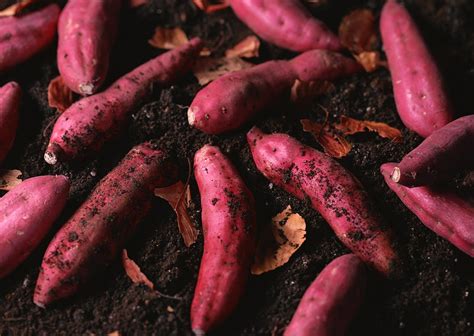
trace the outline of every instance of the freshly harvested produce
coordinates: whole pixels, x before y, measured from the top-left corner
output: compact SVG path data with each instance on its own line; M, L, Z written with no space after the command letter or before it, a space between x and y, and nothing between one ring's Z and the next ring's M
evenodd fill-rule
M46 162L53 165L59 161L71 159L87 155L94 151L98 151L106 142L119 135L126 123L132 111L140 104L150 91L150 86L154 83L165 86L175 82L191 69L192 64L201 49L202 43L199 38L195 38L185 45L165 53L145 63L119 79L103 92L97 94L78 101L60 115L56 122L44 157Z
M443 127L435 131L429 136L417 147L405 156L399 164L394 167L391 177L394 181L406 186L413 186L428 185L444 179L455 174L458 169L465 167L472 167L474 164L474 156L472 153L472 147L474 143L474 115L459 118Z
M68 198L70 184L68 179L65 176L59 175L57 176L40 176L27 179L10 191L0 199L0 245L2 249L0 256L0 278L3 278L11 272L27 258L30 253L34 250L44 237L60 214L64 207Z
M56 31L56 27L60 10L59 6L54 3L44 8L26 15L18 17L14 17L0 18L0 73L13 67L27 60L51 43L55 37Z
M337 36L331 32L327 26L322 22L313 17L309 11L305 8L299 0L273 1L275 0L230 0L230 4L237 17L257 34L265 40L280 47L301 52L316 49L341 50L342 46Z
M49 245L44 256L34 295L34 301L38 306L43 307L53 302L70 296L83 287L94 274L114 259L137 226L149 211L154 197L153 192L156 187L162 187L174 183L175 173L175 168L170 160L166 158L165 154L149 143L143 143L133 148L125 157L118 166L99 182L89 197L59 231Z
M90 95L96 92L106 77L108 69L110 53L117 34L118 24L122 0L69 0L60 15L58 27L58 42L57 61L59 71L66 85L73 91L82 95Z
M204 242L204 250L191 309L191 322L193 331L197 335L203 335L225 320L232 312L243 294L254 256L256 241L256 223L255 204L253 196L240 177L236 169L217 147L206 145L195 154L194 163L194 171L201 197L202 219Z
M349 325L357 313L362 303L364 297L366 286L366 271L365 266L355 254L348 254L337 258L327 265L306 291L298 306L294 315L284 334L286 336L342 336L346 334Z
M12 147L16 134L19 117L19 109L21 97L21 87L15 82L9 82L0 88L0 165Z
M340 240L359 257L385 275L389 275L394 271L398 257L393 249L390 235L360 182L334 159L308 146L303 145L295 139L285 134L273 134L269 135L254 127L246 134L253 158L258 170L269 180L300 199L309 201L314 209L320 213L332 228Z
M394 0L388 0L382 10L380 22L380 30L392 78L395 101L399 115L406 127L414 131L423 137L427 137L433 132L453 120L454 112L445 90L441 74L420 33L415 23L406 9Z
M409 209L418 217L423 224L440 236L449 241L455 246L472 257L474 257L474 206L470 203L462 199L453 193L428 186L424 186L409 188L394 182L391 177L391 174L396 165L395 163L388 163L381 166L381 171L387 184L397 195L404 204Z
M215 80L198 92L188 110L188 121L190 125L208 134L218 134L237 129L266 107L275 102L275 97L289 96L291 88L296 80L308 81L319 80L330 80L349 75L361 70L360 66L353 60L333 52L321 50L313 50L302 54L289 61L269 61L248 69L229 73Z

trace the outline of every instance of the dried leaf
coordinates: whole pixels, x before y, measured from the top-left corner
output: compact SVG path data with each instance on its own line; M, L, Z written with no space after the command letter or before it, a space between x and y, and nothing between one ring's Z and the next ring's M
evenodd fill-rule
M16 16L17 15L21 14L22 11L31 5L37 2L39 0L17 0L17 2L0 11L0 17Z
M293 85L291 89L291 101L295 103L301 104L305 104L310 103L312 99L316 97L327 93L333 90L334 86L332 82L321 80L306 82L300 81L298 78Z
M263 236L259 241L255 260L251 268L251 272L258 275L275 269L287 263L291 256L296 252L306 239L306 225L305 221L299 214L293 213L291 207L289 206L284 210L272 219L271 231L263 232Z
M126 249L125 248L122 252L122 263L127 275L131 279L133 283L144 284L148 287L153 290L154 286L152 282L148 279L146 275L141 272L140 268L133 260L128 257L128 254Z
M219 77L225 74L236 71L252 67L255 66L251 63L244 61L240 58L236 57L237 58L202 58L198 59L193 69L193 72L196 77L201 85L205 85Z
M22 181L20 177L23 173L19 170L0 170L0 190L8 191L12 189L16 186L20 184Z
M129 6L132 8L134 8L144 5L148 3L148 0L129 0Z
M52 80L49 84L48 89L48 103L50 107L55 108L61 113L65 111L74 101L73 93L66 85L63 80L61 76L58 76Z
M228 0L222 0L218 1L218 3L213 4L208 0L193 0L193 2L196 6L197 7L206 13L211 13L225 9L230 6L230 4Z
M303 130L312 134L316 140L323 148L326 154L332 157L336 158L340 158L345 156L349 153L352 148L352 144L344 137L332 131L330 127L326 125L326 126L310 120L308 119L302 119L300 121L303 127Z
M346 135L369 131L377 132L380 136L384 138L388 138L396 142L400 142L402 138L402 134L401 131L386 124L381 122L368 121L364 121L358 120L345 116L341 116L339 124L336 124L335 127Z
M368 72L372 72L383 66L383 67L387 67L387 65L386 61L382 61L380 58L380 53L377 51L369 51L367 52L363 52L358 55L354 55L354 56L360 65L361 64L366 71Z
M190 194L189 184L185 184L180 181L168 187L155 189L155 195L166 200L176 213L177 217L178 227L186 246L188 247L195 243L197 239L198 233L197 229L194 226L190 218L187 210L189 206L191 197Z
M374 15L370 9L359 9L353 11L344 17L339 27L339 37L342 44L355 54L359 54L365 51L371 51L375 49L377 42L377 35Z
M247 58L259 57L260 40L254 35L248 36L233 47L225 51L225 56L228 58L238 57Z
M156 48L165 49L170 50L185 44L188 43L189 39L183 30L179 27L171 28L156 27L155 32L152 38L148 41L150 45Z

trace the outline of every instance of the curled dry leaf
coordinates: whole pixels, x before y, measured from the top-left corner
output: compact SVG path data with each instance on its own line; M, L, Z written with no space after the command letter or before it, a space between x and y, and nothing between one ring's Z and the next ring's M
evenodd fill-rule
M358 62L367 72L372 72L376 70L382 66L387 68L387 64L386 61L382 61L380 58L380 53L377 51L369 51L365 52L361 52L360 54L354 56Z
M156 27L155 32L152 38L148 41L150 45L156 48L165 49L169 50L180 46L186 44L189 40L187 36L183 30L178 27L172 28Z
M21 14L22 11L31 5L39 1L37 0L17 0L16 3L15 3L0 11L0 17L15 16Z
M190 191L189 184L185 184L181 181L167 187L155 189L155 195L167 201L176 213L177 217L178 227L186 246L188 247L195 243L197 239L198 233L197 229L193 225L188 213L188 208L190 204Z
M345 156L349 153L352 148L352 144L344 137L340 135L335 132L327 125L323 125L319 123L307 119L300 120L303 127L303 130L312 134L316 140L323 148L326 154L332 157L336 158L340 158Z
M251 273L258 275L275 269L287 263L291 256L296 252L306 239L306 224L304 219L298 214L292 212L291 206L288 205L286 209L272 218L271 228L267 231L263 231L258 243L255 260L251 268Z
M370 9L358 9L353 11L344 17L339 27L339 36L341 43L353 53L358 54L365 51L370 51L375 49L377 42L377 35L374 15Z
M290 98L292 102L300 104L305 104L310 103L312 99L316 97L330 92L335 88L332 82L322 80L318 81L303 82L297 79L293 85L291 89L291 94Z
M362 132L370 131L377 132L379 136L384 138L388 138L396 142L400 142L402 138L402 134L401 131L386 124L381 122L368 121L364 121L358 120L345 116L341 116L339 123L335 125L335 128L341 131L344 135L349 135Z
M238 43L233 47L225 51L225 56L228 58L238 57L247 58L259 57L260 40L254 35L250 35Z
M217 78L227 73L244 69L254 66L252 63L247 62L237 57L233 58L202 58L198 59L193 68L193 72L198 81L201 85L205 85Z
M228 0L224 0L216 1L216 3L212 3L211 1L207 0L193 0L193 2L196 6L197 7L206 13L211 13L225 9L230 6L229 2Z
M133 260L128 257L128 254L126 249L125 248L122 252L122 260L123 266L128 276L132 281L134 283L140 284L144 284L148 287L153 290L154 286L152 282L148 279L146 275L142 273L140 268Z
M129 6L132 8L134 8L144 5L148 3L148 0L129 0Z
M23 173L19 170L0 170L0 190L8 191L12 189L16 186L20 184L22 181L20 177Z
M58 76L51 81L48 86L48 103L50 107L55 108L61 113L65 111L74 101L74 97L73 93L65 84L61 76Z

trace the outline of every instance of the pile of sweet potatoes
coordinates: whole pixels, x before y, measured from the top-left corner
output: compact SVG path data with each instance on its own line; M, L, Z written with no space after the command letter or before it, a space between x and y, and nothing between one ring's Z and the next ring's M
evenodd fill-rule
M0 76L5 70L15 74L15 68L52 43L58 31L57 68L68 88L82 96L55 120L44 156L46 163L53 165L100 155L105 144L119 138L126 129L131 116L149 96L153 85L164 87L174 84L190 72L205 43L197 37L142 64L104 88L118 30L122 0L70 0L61 12L59 6L53 4L18 17L0 18ZM379 282L403 272L389 219L378 211L373 199L354 175L340 162L286 134L267 134L253 126L246 135L254 167L274 185L305 202L324 218L342 244L353 253L336 258L321 272L305 293L284 335L344 335L362 303L368 275L380 274ZM388 0L381 13L380 30L393 83L394 98L399 116L407 128L426 139L397 164L382 164L381 172L388 186L423 224L470 256L474 258L474 206L445 185L456 173L453 169L474 169L474 158L469 149L474 140L474 115L456 118L439 70L408 11L394 0ZM288 102L290 90L295 81L333 80L358 73L363 69L353 58L339 53L343 48L337 36L322 22L313 17L300 1L230 0L230 6L237 16L265 41L301 53L290 60L270 60L249 69L228 73L198 91L186 112L190 126L211 135L243 129L256 120L259 113L275 103L276 97ZM152 140L148 141L133 147L120 163L107 174L50 241L41 264L33 300L40 308L72 296L86 287L103 268L113 262L132 234L151 209L154 189L177 181L177 162ZM207 144L195 153L193 175L199 193L204 248L190 313L192 330L198 336L214 330L231 316L244 294L256 252L259 210L244 173L220 147ZM61 174L30 177L0 198L0 278L8 276L45 238L67 203L70 185L69 179ZM0 165L13 146L19 125L21 90L17 83L11 82L0 87Z

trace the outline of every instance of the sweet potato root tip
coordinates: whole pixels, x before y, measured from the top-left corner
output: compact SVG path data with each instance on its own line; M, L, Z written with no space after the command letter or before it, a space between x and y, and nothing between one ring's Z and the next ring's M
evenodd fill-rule
M190 126L194 126L196 120L196 116L195 115L197 107L190 107L188 110L187 117L188 115L188 122Z
M398 167L394 167L392 172L390 176L393 181L398 183L400 180L400 176L401 176L400 172L400 168Z
M83 84L79 84L79 90L81 95L89 95L93 94L96 90L97 89L95 85L92 83L87 83Z

